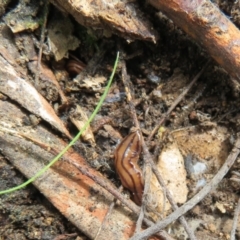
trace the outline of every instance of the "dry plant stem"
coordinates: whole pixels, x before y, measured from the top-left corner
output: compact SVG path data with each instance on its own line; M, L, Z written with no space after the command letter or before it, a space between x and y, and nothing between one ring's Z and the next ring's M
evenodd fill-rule
M131 240L139 240L143 238L146 238L154 234L160 230L164 228L172 222L179 218L179 217L183 215L191 209L197 204L218 185L223 178L227 173L231 167L234 163L240 152L240 138L238 133L238 137L231 152L223 165L218 172L211 181L204 186L202 190L201 190L190 200L176 210L163 220L158 222L153 226L136 235L131 238Z
M128 103L130 108L130 112L131 112L135 127L139 129L140 129L140 126L137 117L135 109L133 102L132 95L130 89L129 82L129 78L127 74L126 65L125 61L123 59L122 64L122 80L125 87L126 94ZM144 175L145 179L144 190L143 196L146 195L150 188L151 168L148 166L150 165L145 164L144 167ZM143 198L143 203L141 207L140 213L137 221L135 233L140 232L142 224L144 218L145 208L145 198Z
M97 240L100 234L100 232L104 230L104 226L107 222L108 221L108 217L109 217L115 205L115 200L114 203L113 201L109 207L108 211L104 218L100 228L99 229L95 238L93 239L96 240Z
M165 184L164 181L161 176L155 164L152 164L152 169L158 181L166 192L167 199L168 199L174 211L175 210L178 208L178 207L175 202L171 194ZM182 217L181 215L180 219L179 217L181 223L184 227L188 235L191 240L196 240L196 238L193 231L189 227L187 222L183 215Z
M115 188L104 178L99 176L97 176L91 173L90 168L87 164L80 164L74 161L73 161L65 156L64 155L61 159L69 163L73 166L77 168L80 172L94 181L99 185L105 189L110 193L117 199L119 200L137 215L141 214L140 213L140 208L135 204L127 199ZM42 142L29 137L22 133L20 134L16 134L18 135L29 140L33 142L37 145L54 155L55 155L59 154L60 150L51 147ZM172 238L164 231L159 231L159 233L155 234L155 235L160 237L161 239L168 240L172 240ZM147 226L153 226L154 224L153 222L145 217L144 221ZM16 133L12 132L13 136Z
M149 152L145 142L143 138L143 144L142 142L144 157L145 183L143 196L147 196L148 192L149 194L152 169L153 169L156 176L160 184L163 188L170 203L174 210L178 207L177 206L170 193L167 189L162 178L161 177L158 171L150 153ZM130 90L128 82L128 76L127 74L125 61L122 61L122 79L125 86L126 93L129 104L134 121L136 127L139 128L139 124L135 108L133 104ZM193 232L189 227L184 217L180 217L180 221L184 227L189 236L190 240L194 240L196 239ZM142 218L140 215L137 223L138 227L141 223ZM143 207L142 205L142 211L140 212L143 212L144 205ZM144 203L145 201L145 197L143 202ZM194 83L193 81L192 86Z
M232 227L230 239L233 240L235 240L235 234L237 226L239 213L240 213L240 199L239 197L238 203L234 212L233 224Z
M149 3L165 14L171 19L197 42L207 49L210 54L231 76L239 81L240 79L240 32L236 26L224 15L216 5L209 0L174 0L170 1L162 0L148 0Z
M167 118L169 115L181 101L189 91L195 83L200 77L201 76L208 65L210 61L209 59L202 69L194 78L181 94L178 97L173 103L170 108L169 108L167 112L160 120L158 124L152 131L147 140L148 143L152 138L153 136L164 122Z
M41 65L42 53L42 49L45 36L45 32L47 21L49 6L49 1L47 1L49 0L45 1L45 4L44 9L45 7L44 15L44 19L41 31L41 36L39 45L39 49L37 65L37 69L35 79L35 85L37 88L38 90L39 82L39 75L41 71Z
M200 97L202 96L203 92L206 88L206 83L204 86L199 88L200 87L197 87L197 91L194 97L191 99L189 104L185 106L182 107L183 113L175 123L176 127L177 126L183 125L182 124L186 118L190 113L193 110L194 106Z
M116 203L116 199L114 199L114 200L109 207L108 211L103 220L101 226L98 231L96 237L95 236L94 240L97 240L99 235L100 235L100 232L104 230L105 223L106 225L108 220L108 219ZM121 191L122 193L123 188L122 186L118 189L120 193Z
M64 158L64 160L76 167L80 172L94 181L104 188L109 192L116 198L119 200L126 206L131 210L138 215L140 214L140 208L137 206L132 202L123 197L123 195L116 189L112 187L109 183L105 181L105 179L99 177L91 174L89 170L88 172L88 167L84 166L80 166L78 163L71 161L68 160L70 159ZM169 235L164 231L160 231L157 233L153 235L155 235L161 237L165 237L163 238L167 240L171 238L166 237ZM146 218L144 218L144 221L147 226L153 226L154 224L153 222Z
M129 84L129 77L127 73L126 66L126 64L124 60L122 60L122 80L125 88L127 99L132 117L134 122L135 127L140 130L140 126L138 121L136 112L135 107L133 103L133 100ZM151 168L148 163L147 165L145 162L144 167L144 179L145 177L144 185L144 189L143 196L146 196L149 191L150 187L151 172ZM145 207L145 199L147 199L143 197L143 205L142 203L140 214L137 221L135 233L140 232L144 215Z
M122 62L122 80L125 87L126 94L128 103L130 108L130 110L134 123L135 127L140 130L140 126L138 121L136 112L135 107L133 101L132 95L130 89L129 82L129 77L127 73L125 60L124 62L124 59ZM146 196L149 191L150 187L151 171L151 169L148 164L144 164L144 175L145 179L143 196L145 196ZM139 232L141 228L143 219L144 218L145 208L145 198L143 197L143 205L142 203L140 214L137 221L136 228L135 232Z
M143 219L144 219L145 207L145 206L143 203L140 209L140 213L138 217L138 219L136 225L135 233L133 234L140 232L141 232Z
M77 233L74 233L70 234L62 234L57 236L52 240L60 240L69 239L71 237L76 237L79 235Z
M144 158L144 168L143 170L144 174L143 174L145 178L144 184L143 199L143 203L141 207L140 214L138 218L136 226L136 230L135 233L140 232L142 224L143 221L147 203L147 199L146 197L150 189L150 183L152 175L151 167L147 163L145 160L145 156Z

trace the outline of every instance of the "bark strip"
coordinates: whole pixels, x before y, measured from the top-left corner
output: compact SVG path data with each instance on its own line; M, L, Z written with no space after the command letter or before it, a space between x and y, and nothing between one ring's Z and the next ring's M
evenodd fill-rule
M208 0L174 0L170 1L162 0L149 0L149 3L164 13L197 42L206 48L209 53L232 77L240 81L240 32L236 26L219 10L220 9Z

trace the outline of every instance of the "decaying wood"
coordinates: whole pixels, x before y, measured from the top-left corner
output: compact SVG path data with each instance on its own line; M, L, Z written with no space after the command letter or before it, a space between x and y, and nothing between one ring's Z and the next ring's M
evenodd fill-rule
M60 212L91 239L96 236L110 204L114 196L121 200L127 208L122 205L113 211L104 229L98 237L98 239L129 239L133 234L135 227L135 220L136 216L139 212L139 208L132 202L128 200L104 177L97 171L89 167L85 160L76 152L70 150L63 157L65 161L60 161L48 170L33 183L53 204ZM7 158L14 166L28 178L33 176L66 146L66 143L49 129L43 125L39 124L34 127L30 124L26 125L29 113L26 109L37 114L43 119L54 126L62 133L66 132L64 125L58 118L49 104L43 99L29 82L26 73L14 60L6 48L2 47L2 51L0 55L1 76L0 87L0 91L4 100L0 100L0 134L1 154ZM153 225L152 221L144 219L145 223L149 226ZM13 101L5 101L8 97ZM164 231L159 235L167 235ZM18 54L16 50L15 57L17 58ZM63 128L56 126L59 123ZM53 124L50 120L54 120Z
M57 209L91 239L95 238L102 221L113 198L109 193L89 178L80 173L75 167L64 161L60 161L46 172L33 183L53 204ZM18 169L28 178L32 177L36 173L53 158L53 154L41 147L33 141L37 141L56 149L62 149L66 144L62 140L39 125L34 129L23 126L19 128L19 124L26 116L18 107L11 103L0 101L0 110L1 122L0 135L1 153L8 158L13 165ZM135 222L131 216L131 212L125 208L119 209L113 210L112 214L109 218L104 230L97 239L127 239L124 235L131 236L134 230ZM88 167L84 159L74 151L71 151L65 156L70 160L74 161L83 167L88 169L88 172L96 176L101 177L100 173ZM104 179L105 183L109 180Z
M85 160L77 153L72 150L64 154L63 161L59 162L49 169L33 183L52 203L58 210L91 239L95 238L104 218L107 213L108 207L114 198L109 192L120 199L128 208L122 206L113 210L103 231L98 235L98 240L107 238L112 239L129 239L133 234L135 227L135 214L139 212L139 208L129 200L125 199L111 183L97 171L89 167ZM27 115L14 104L0 100L0 127L0 135L1 153L20 171L29 179L44 167L56 154L66 146L65 142L40 125L37 125L34 130L26 126L18 126ZM160 231L159 236L164 237L163 239L171 239L165 231ZM144 222L149 226L153 226L153 222L144 218Z
M50 149L55 149L59 152L68 144L62 140L49 126L45 128L40 124L34 127L30 124L26 125L26 121L29 117L29 112L33 112L49 123L61 132L71 137L64 125L58 118L50 105L36 90L28 81L28 76L24 70L15 60L19 58L19 53L13 43L11 34L7 35L7 28L5 34L0 38L0 42L5 43L1 47L0 61L1 71L0 91L4 100L0 100L0 136L1 154L7 158L16 168L28 178L30 178L34 175L56 155L56 153L52 153ZM95 237L107 211L108 207L113 199L112 195L90 178L82 174L72 165L65 161L60 161L34 182L35 186L47 197L60 212L91 239ZM120 209L113 211L103 232L99 235L98 239L125 239L130 237L134 233L135 223L132 212L122 206ZM114 187L109 181L96 171L88 167L85 160L78 154L72 150L67 153L64 157L70 161L75 162L93 176L101 178L104 183ZM137 206L132 203L135 207L137 212ZM5 45L9 47L9 49L5 48ZM116 220L119 224L114 224ZM43 113L46 117L42 116Z
M117 1L113 0L111 1L99 0L95 1L81 0L50 0L53 4L62 10L71 14L76 20L79 24L96 29L100 29L106 33L106 30L112 33L116 33L121 36L129 40L134 39L138 39L156 42L157 38L157 34L153 30L151 23L147 19L143 17L143 13L139 12L137 5L131 1L126 0L124 1Z
M171 1L161 0L149 0L149 3L161 11L174 21L174 23L184 30L188 34L198 43L205 47L212 57L233 77L240 81L240 32L234 24L209 0L175 0Z
M1 70L0 75L0 92L8 97L14 101L17 101L21 106L45 120L58 130L63 133L71 139L71 135L70 134L62 122L56 114L50 105L36 90L30 83L26 81L26 76L21 78L21 73L14 69L14 68L11 64L7 62L8 56L7 53L4 57L0 56L0 66ZM6 53L6 48L5 51Z
M234 78L240 81L240 33L236 26L209 0L196 0L192 1L178 0L171 1L161 0L148 0L149 3L164 13L189 35L198 43L207 49L211 56ZM51 0L51 2L61 9L73 15L78 22L82 25L96 29L104 29L128 39L135 39L148 40L156 42L157 36L152 30L151 24L142 17L142 13L138 10L137 6L130 2L124 1L112 1L112 2L101 0L97 1L73 0L69 1L61 0Z

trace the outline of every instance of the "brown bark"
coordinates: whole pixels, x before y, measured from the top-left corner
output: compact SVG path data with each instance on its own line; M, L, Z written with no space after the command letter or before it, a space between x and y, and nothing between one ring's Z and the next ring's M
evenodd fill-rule
M65 161L60 161L49 169L33 183L53 204L56 208L76 226L91 239L94 239L108 210L108 207L114 198L108 192L92 180L78 171L75 167ZM63 149L66 144L62 140L39 125L32 131L27 127L19 131L13 127L17 122L21 122L25 115L18 107L8 102L0 101L0 122L2 127L4 124L3 118L12 128L0 127L0 142L2 150L2 154L18 169L28 178L34 175L54 157L49 153L50 149L46 150L35 143L42 143L43 146L51 146L52 149ZM113 210L111 215L104 227L104 229L98 237L98 239L129 239L133 234L135 226L135 221L131 212L122 206ZM91 174L108 182L100 173L88 167L84 159L71 149L64 157L70 161L75 162ZM112 185L110 182L108 184Z
M164 13L197 42L206 48L209 53L230 75L240 81L240 33L237 27L212 3L208 0L175 0L171 1L161 0L149 0L149 3Z
M60 9L71 14L75 19L79 23L84 26L88 27L95 29L102 29L102 32L108 33L116 33L124 38L129 40L138 39L156 42L158 37L157 33L153 29L152 24L144 17L142 12L140 11L136 2L126 0L124 1L104 1L98 0L94 1L84 0L50 0L51 4L52 3Z

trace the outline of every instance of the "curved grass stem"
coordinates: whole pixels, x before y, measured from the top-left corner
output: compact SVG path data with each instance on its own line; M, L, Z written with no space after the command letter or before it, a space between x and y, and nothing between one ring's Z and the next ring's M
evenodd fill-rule
M53 159L43 168L38 172L31 178L25 182L15 187L8 189L0 191L0 195L3 194L10 193L21 189L22 188L26 187L26 186L34 181L41 175L56 162L68 151L71 146L73 146L82 134L90 124L94 118L101 107L105 99L110 87L114 77L119 59L119 52L117 52L116 61L115 59L114 67L107 85L103 94L101 97L99 102L93 113L92 113L90 117L83 127L79 132L67 146Z

